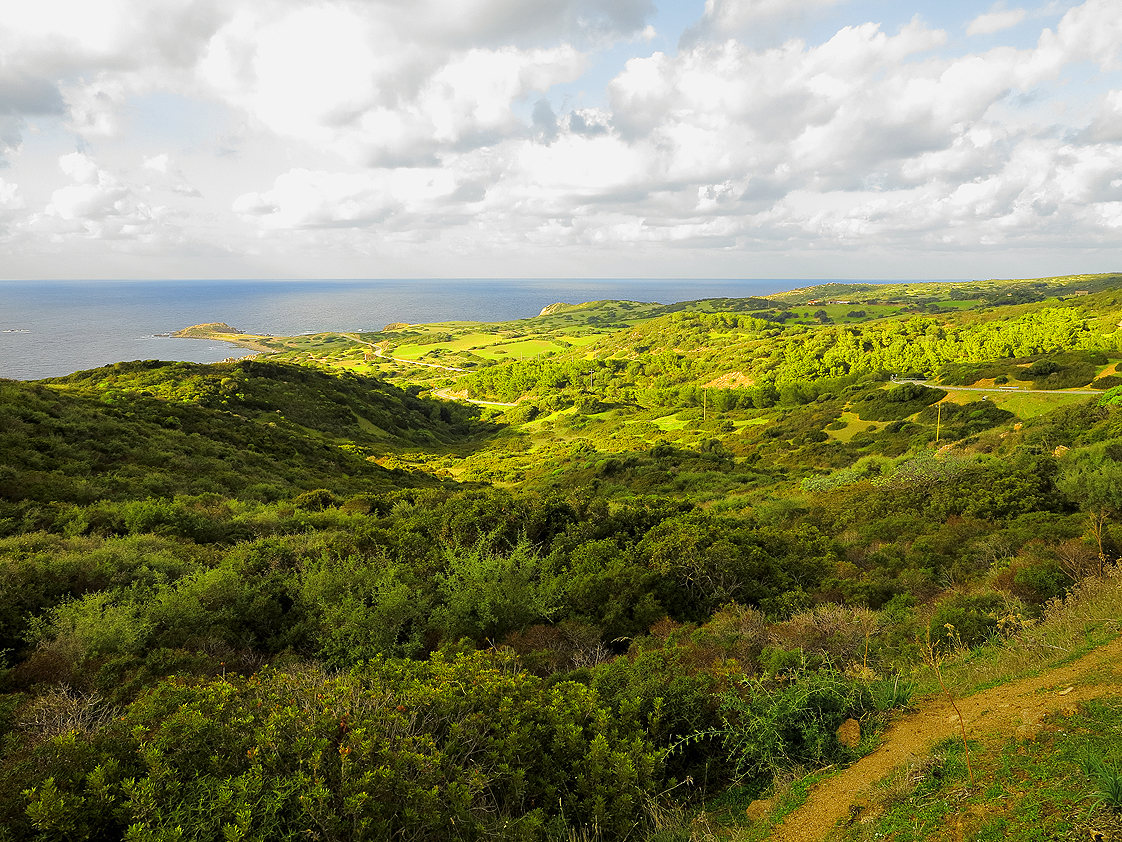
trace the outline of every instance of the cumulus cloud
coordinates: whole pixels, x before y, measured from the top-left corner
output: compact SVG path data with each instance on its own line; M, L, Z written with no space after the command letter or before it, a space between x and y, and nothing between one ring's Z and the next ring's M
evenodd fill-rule
M10 211L23 209L26 205L25 201L19 194L18 184L8 182L0 177L0 211Z
M1119 148L1114 133L1122 123L1118 95L1105 97L1093 127L1067 139L1055 127L1003 121L994 115L1012 92L1031 90L1081 55L1082 43L1105 68L1112 59L1110 39L1088 38L1097 25L1113 26L1108 4L1092 1L1066 14L1055 32L1045 31L1035 49L1001 49L953 58L936 55L947 36L915 20L890 36L873 23L847 27L814 47L797 40L763 51L735 41L701 42L672 56L661 53L632 59L608 87L608 107L557 114L545 98L535 101L530 132L504 131L505 106L494 111L491 140L464 143L472 134L455 124L456 109L446 109L445 149L438 162L337 173L295 169L277 178L271 189L241 196L233 207L246 221L265 230L353 229L383 236L409 231L422 238L441 228L492 244L601 248L656 243L668 248L775 249L917 243L932 249L988 247L997 243L1064 242L1076 228L1086 243L1113 236L1119 219ZM409 102L423 102L423 83Z
M540 247L608 249L654 244L666 249L781 250L921 245L928 249L989 248L1002 243L1108 243L1122 224L1119 188L1122 95L1099 82L1096 110L1060 112L1066 94L1051 85L1070 67L1090 60L1106 79L1121 67L1122 25L1115 0L1088 0L1072 8L1031 47L966 52L917 18L899 28L858 21L818 40L757 38L757 33L788 32L794 20L841 8L841 0L711 0L672 54L635 46L653 36L651 0L268 0L170 0L154 5L137 0L71 6L56 0L0 20L0 143L15 151L30 114L53 114L94 148L128 135L136 94L154 89L223 104L232 123L221 129L267 155L243 154L239 186L220 196L189 151L160 137L131 176L77 152L61 161L65 178L34 225L55 237L158 239L179 237L175 211L152 202L200 196L181 166L206 185L211 214L228 214L223 229L269 236L286 249L302 241L414 243L423 261L434 237L452 251L526 252ZM627 41L633 56L604 89L558 97L555 86L583 80L604 46ZM969 23L969 34L995 33L1029 19L1024 10L995 6Z
M583 50L642 34L654 9L652 0L424 0L406 4L391 0L329 0L325 3L182 0L83 3L70 0L44 0L9 9L0 23L0 54L6 55L5 68L19 68L27 87L56 114L64 104L70 129L86 138L114 137L122 131L120 116L129 97L158 88L205 96L218 95L278 134L332 146L362 162L429 158L445 149L491 141L523 127L511 107L530 95L579 76L584 66ZM32 111L25 95L5 98L6 78L0 74L0 122L7 113L23 117ZM0 124L0 140L18 145L18 120Z
M384 223L396 214L404 217L403 224L414 227L428 214L447 213L449 203L473 200L472 190L466 191L449 170L436 167L385 169L354 173L332 173L302 169L294 169L277 177L271 190L244 194L233 203L233 211L267 229L318 228L365 228Z
M24 69L6 62L0 64L0 167L6 163L8 155L18 150L22 142L22 132L27 117L62 113L64 109L63 101L58 89L47 80L39 78Z
M276 133L319 144L326 144L355 163L409 165L434 163L440 153L494 143L503 137L525 131L525 124L514 114L513 105L534 93L543 93L553 85L577 79L584 69L585 57L569 44L524 49L514 46L452 50L407 41L382 20L363 13L359 7L302 8L268 22L246 11L215 35L200 70L212 86Z
M185 85L202 50L225 15L222 4L209 0L161 0L160 4L139 0L117 0L113 2L82 2L78 0L40 0L34 3L7 4L0 20L0 53L5 59L0 70L0 124L5 112L18 115L20 127L27 116L66 114L70 130L89 138L114 137L120 133L119 115L128 95L162 85ZM13 72L24 94L13 99L6 96Z
M1005 10L997 9L987 13L980 15L971 21L967 28L967 35L992 34L1013 27L1020 23L1026 16L1025 10L1020 8Z
M54 236L104 240L177 240L178 236L169 220L170 213L167 208L138 201L133 187L97 165L94 159L80 151L59 157L59 168L70 178L70 183L54 191L45 211L32 219L31 225L53 232Z
M1084 142L1099 143L1105 142L1112 143L1122 142L1122 90L1114 90L1107 93L1102 99L1098 112L1093 120L1079 136Z
M26 206L24 198L20 195L18 185L0 178L0 234L6 234L10 224Z

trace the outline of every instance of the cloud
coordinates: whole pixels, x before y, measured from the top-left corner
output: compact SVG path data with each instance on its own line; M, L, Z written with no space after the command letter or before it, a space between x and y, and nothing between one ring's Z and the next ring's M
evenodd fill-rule
M200 197L201 193L194 187L188 183L182 171L170 163L170 157L166 152L158 155L143 158L143 168L156 174L160 183L164 188L183 196L192 197Z
M984 34L992 34L1015 26L1025 19L1026 13L1024 9L1017 8L1006 10L996 10L980 15L971 21L966 30L968 36Z
M233 0L167 0L154 4L141 0L95 3L46 0L10 9L0 21L0 52L6 59L0 74L0 141L17 147L21 119L32 113L67 113L67 127L86 138L113 138L124 130L120 118L130 97L158 88L207 98L216 94L279 135L322 144L362 162L428 160L445 149L488 142L526 127L511 111L515 104L558 83L575 80L584 69L583 50L642 35L654 10L653 0L422 0L404 5L396 0L304 2Z
M1115 137L1122 111L1117 94L1104 98L1097 120L1080 135L1016 116L1009 93L1031 90L1080 57L1082 42L1101 63L1111 61L1109 39L1088 39L1095 26L1110 25L1107 5L1094 0L1068 13L1054 32L1045 31L1035 49L1002 48L955 57L937 55L946 35L915 20L890 36L873 23L846 27L818 46L792 40L778 48L754 49L735 40L700 42L675 54L633 58L609 85L607 107L572 110L559 117L544 97L535 101L530 132L508 125L511 88L504 88L491 117L466 109L444 109L445 130L412 142L433 153L432 160L339 173L295 168L276 179L271 189L245 194L233 206L246 222L265 231L332 231L355 242L456 242L465 252L540 247L604 250L642 245L667 249L765 250L921 246L927 249L990 248L1003 243L1109 243L1122 219L1118 176L1122 155ZM406 102L420 115L430 81L420 81ZM511 67L524 67L524 52L507 58ZM491 126L492 136L484 142L479 126ZM479 60L495 61L496 51L486 51Z
M86 139L119 137L121 133L120 115L126 104L129 91L124 81L107 74L100 74L96 80L61 87L61 93L66 105L68 117L66 127Z
M216 34L200 67L205 80L226 99L249 113L275 133L317 144L325 144L354 163L407 165L432 164L441 153L494 143L500 138L527 131L512 107L534 93L544 93L554 84L576 80L584 70L585 57L568 44L524 49L514 46L457 50L411 42L379 18L360 13L363 7L336 6L298 9L277 19L263 20L245 12Z
M60 114L65 110L62 98L56 86L6 62L0 64L0 167L6 164L6 156L18 150L22 142L22 133L26 117L35 115Z
M368 228L387 222L394 214L408 217L408 225L421 224L426 214L447 212L447 202L453 201L462 186L448 169L434 168L384 169L354 173L333 173L297 168L277 177L271 190L244 194L236 199L232 208L234 212L266 229Z
M842 6L842 0L712 0L673 53L644 51L639 44L650 37L651 0L194 0L69 4L58 0L20 9L0 21L0 155L18 150L31 115L53 115L100 154L63 156L61 183L36 187L52 199L24 228L61 241L104 238L118 243L175 242L191 213L221 248L297 253L310 243L370 253L390 243L425 266L439 253L521 255L552 248L601 255L628 248L660 268L656 255L691 250L732 253L862 248L991 249L1004 243L1111 244L1122 222L1119 182L1122 94L1106 89L1120 65L1122 26L1115 0L1088 0L1072 8L1031 47L967 52L918 18L893 30L859 20L818 41L771 37ZM202 167L220 165L164 134L137 140L132 122L138 95L154 90L217 105L230 119L214 132L239 138L237 178L224 181ZM602 90L584 84L606 46L626 42L632 58ZM998 5L968 24L970 34L994 33L1031 16ZM1102 72L1093 84L1066 70L1088 60ZM1059 111L1077 89L1098 107ZM0 203L22 201L11 184L0 181ZM104 163L138 158L144 163L130 171ZM28 196L34 183L16 173Z
M25 208L26 204L24 200L19 194L19 189L17 184L6 181L0 177L0 211L10 211L19 210Z
M0 234L7 234L10 224L26 206L25 200L19 193L18 185L0 178Z
M30 226L51 232L55 237L63 239L75 237L80 239L154 241L177 241L181 238L169 219L171 213L166 207L150 205L137 200L132 187L98 166L94 159L80 151L59 157L59 167L70 179L70 183L54 191L44 212L33 217Z
M1090 143L1117 143L1122 142L1122 90L1114 90L1107 93L1102 99L1098 113L1084 131L1080 133L1079 140Z

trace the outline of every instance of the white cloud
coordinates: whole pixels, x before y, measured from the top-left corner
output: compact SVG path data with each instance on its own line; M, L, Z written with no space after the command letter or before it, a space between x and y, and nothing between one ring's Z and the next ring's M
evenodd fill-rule
M22 209L27 206L25 201L19 194L19 189L17 184L6 181L0 177L0 210L5 211L10 211Z
M992 34L1015 26L1025 19L1026 13L1024 9L1017 8L1006 10L996 10L977 16L967 27L967 35L971 36L983 34Z
M181 169L172 164L169 154L164 153L149 157L143 157L143 168L156 174L156 178L160 186L180 195L191 197L200 197L201 193L194 187L188 183Z
M0 178L0 234L7 234L10 223L17 218L19 212L25 209L27 203L20 194L18 185Z
M393 214L405 215L411 225L427 214L440 212L448 201L454 201L458 185L452 173L443 168L398 168L355 173L330 173L297 168L277 177L271 190L244 194L234 201L234 213L258 222L265 229L318 228L346 227L364 228L383 223Z
M1098 113L1084 132L1081 139L1091 142L1122 142L1122 90L1112 90L1102 97Z
M177 241L181 238L170 221L168 208L138 201L131 186L97 165L96 161L84 153L76 152L60 157L58 166L70 179L70 183L54 191L44 212L32 218L30 225L49 231L58 238L73 237L102 240Z
M129 91L123 79L101 73L94 81L62 86L61 92L66 105L69 118L66 125L72 131L87 139L116 137L121 134L120 115L125 106Z
M1034 54L1031 70L1038 78L1026 77L1026 82L1031 83L1055 75L1065 64L1092 61L1104 72L1122 69L1119 59L1122 51L1122 20L1115 0L1088 0L1086 2L1069 10L1063 17L1054 34L1049 28L1043 31Z
M1122 26L1116 0L1085 0L1030 47L967 52L918 18L890 28L858 20L818 40L772 38L774 32L811 32L799 20L845 10L841 0L710 0L675 52L651 52L642 44L654 38L651 0L393 0L120 0L78 4L46 0L0 18L0 150L15 161L35 114L87 140L78 147L98 153L63 156L65 183L0 182L0 200L46 206L25 231L61 239L173 242L187 229L204 232L217 250L249 251L260 233L279 254L349 246L366 254L388 244L427 267L437 251L503 259L548 247L598 255L635 247L651 267L672 250L750 252L810 249L992 248L1003 243L1111 244L1122 216L1117 185L1122 118L1118 79ZM139 138L138 95L149 91L212 104L229 118L207 145L167 133ZM588 74L606 45L626 44L632 58L605 88ZM1030 18L1023 10L995 6L969 24L970 34L996 33ZM242 138L238 167L212 159L219 133ZM1100 72L1092 82L1067 70L1089 60Z
M570 45L523 49L512 46L451 50L404 40L382 20L362 13L361 7L336 6L298 9L278 19L266 21L244 12L214 37L200 69L208 83L276 133L319 144L326 144L355 163L430 164L440 152L490 143L525 130L525 124L514 115L513 105L534 92L543 92L555 84L579 78L585 58Z
M355 243L371 238L460 236L476 250L538 246L600 250L643 243L671 249L851 248L863 243L894 247L913 241L933 250L1041 240L1060 244L1077 229L1082 242L1105 242L1115 229L1119 148L1115 143L1061 141L1053 127L1003 123L992 115L1008 94L1044 82L1073 58L1074 46L1105 8L1092 1L1070 14L1032 50L998 49L957 58L933 57L946 35L915 20L890 36L873 24L847 27L816 47L796 41L763 51L730 40L631 60L609 86L609 108L575 110L558 118L547 105L540 109L537 138L507 125L512 86L487 99L495 108L457 108L456 80L470 75L459 66L448 74L442 107L423 108L432 81L420 83L410 101L413 115L427 113L442 154L432 165L333 173L296 168L277 178L271 190L241 196L234 208L245 220L265 230L352 230ZM509 81L525 57L488 50L477 58L506 68L478 76ZM1114 120L1116 96L1104 100L1100 124ZM481 141L479 126L492 126L492 138Z

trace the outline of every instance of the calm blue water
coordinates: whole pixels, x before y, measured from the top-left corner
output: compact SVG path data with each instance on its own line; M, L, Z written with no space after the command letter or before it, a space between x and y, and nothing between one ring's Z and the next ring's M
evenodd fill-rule
M744 297L772 293L820 282L779 280L417 280L341 281L0 281L0 377L25 380L59 376L120 361L150 359L213 362L250 353L225 343L160 336L198 323L223 322L246 332L293 335L307 332L377 330L392 322L422 323L451 320L499 321L534 316L546 305L560 301L571 303L603 299L623 299L667 303L711 297Z

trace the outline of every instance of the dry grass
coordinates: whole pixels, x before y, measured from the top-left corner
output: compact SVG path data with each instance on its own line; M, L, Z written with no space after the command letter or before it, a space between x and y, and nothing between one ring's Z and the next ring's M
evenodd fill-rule
M96 692L85 693L60 685L38 697L24 709L18 726L37 741L43 741L75 731L87 735L95 732L113 720L118 710L108 703Z
M1074 659L1092 648L1116 637L1122 628L1122 564L1108 567L1103 578L1089 577L1076 584L1065 598L1049 601L1041 621L1017 625L1009 637L969 651L964 651L942 664L943 678L957 695L966 695L1009 680L1034 674ZM921 692L934 692L938 687L934 673L920 675Z

